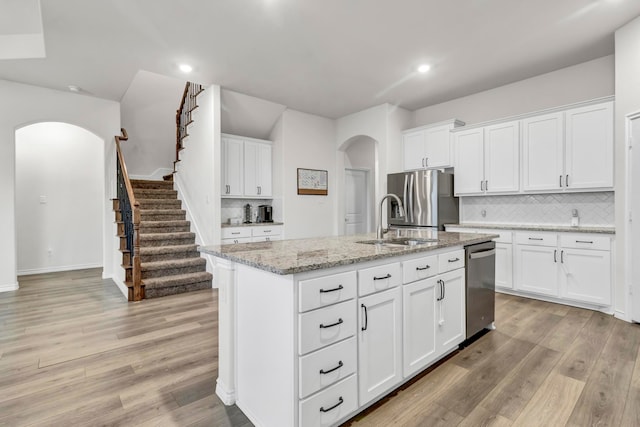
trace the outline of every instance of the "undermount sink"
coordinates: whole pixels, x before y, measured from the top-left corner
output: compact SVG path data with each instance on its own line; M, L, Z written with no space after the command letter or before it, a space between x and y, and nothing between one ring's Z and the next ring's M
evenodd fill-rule
M366 241L359 241L355 243L387 246L415 246L438 242L437 239L422 238L406 237L401 238L383 239L368 240Z

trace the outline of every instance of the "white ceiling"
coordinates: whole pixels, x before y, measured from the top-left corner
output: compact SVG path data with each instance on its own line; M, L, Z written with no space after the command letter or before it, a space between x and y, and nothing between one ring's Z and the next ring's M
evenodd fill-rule
M41 0L47 58L0 60L0 78L64 90L69 85L81 86L87 94L120 101L137 72L143 70L184 79L176 64L188 61L195 70L187 79L206 84L215 83L229 89L309 113L335 118L386 102L412 110L498 86L614 53L614 31L640 14L640 0L208 0ZM432 65L431 73L417 75L414 68L423 61Z

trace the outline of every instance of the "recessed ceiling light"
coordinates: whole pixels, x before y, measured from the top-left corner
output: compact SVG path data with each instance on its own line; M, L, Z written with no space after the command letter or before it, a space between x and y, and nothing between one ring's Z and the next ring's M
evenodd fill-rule
M431 67L430 66L426 64L422 64L417 68L418 72L423 73L425 73L429 71Z
M191 66L187 64L181 64L180 66L179 64L179 68L182 72L186 73L190 73L193 69L192 66Z
M81 92L81 88L75 85L69 85L68 87L69 91L76 93L77 93Z

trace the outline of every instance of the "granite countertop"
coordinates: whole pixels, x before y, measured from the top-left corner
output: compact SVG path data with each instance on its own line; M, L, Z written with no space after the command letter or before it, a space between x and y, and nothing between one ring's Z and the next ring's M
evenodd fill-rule
M247 265L273 273L283 275L323 269L415 253L426 252L442 248L474 244L488 241L499 236L494 234L480 234L437 231L416 231L402 235L408 237L437 238L437 242L414 246L386 246L356 243L360 241L372 240L376 238L374 233L352 236L339 236L228 245L218 245L199 247L201 252ZM385 237L388 239L396 237L395 233L390 233Z
M522 225L514 224L490 223L466 223L462 224L446 224L445 227L471 228L476 229L491 229L514 230L541 231L576 232L581 233L614 234L615 234L615 227L595 226L578 226L578 227L554 225L538 225L526 224Z
M235 225L227 223L222 223L221 226L222 228L235 227L249 227L262 226L266 226L283 225L283 222L277 222L273 221L275 222L261 222L243 223Z

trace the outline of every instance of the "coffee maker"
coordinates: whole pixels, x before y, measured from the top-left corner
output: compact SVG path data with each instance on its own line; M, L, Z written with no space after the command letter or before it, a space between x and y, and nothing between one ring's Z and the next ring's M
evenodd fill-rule
M268 205L259 205L258 208L258 216L256 222L273 222L273 219L272 206Z

